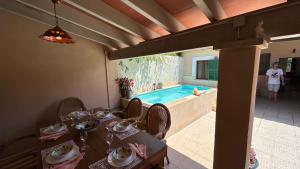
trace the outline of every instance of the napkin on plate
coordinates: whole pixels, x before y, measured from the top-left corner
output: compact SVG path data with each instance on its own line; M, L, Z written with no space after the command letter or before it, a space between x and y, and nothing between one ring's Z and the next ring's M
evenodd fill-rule
M133 151L135 151L141 158L146 159L147 157L147 148L146 144L145 144L129 143L129 145Z
M45 134L42 132L41 131L41 136L38 138L41 140L56 140L68 132L68 129L67 128L62 131L56 133L50 134Z
M51 166L51 169L74 169L79 163L83 158L84 156L85 155L80 153L77 157L71 159L64 162L63 163Z
M119 123L118 121L113 121L109 123L106 127L111 128L115 126L115 125Z

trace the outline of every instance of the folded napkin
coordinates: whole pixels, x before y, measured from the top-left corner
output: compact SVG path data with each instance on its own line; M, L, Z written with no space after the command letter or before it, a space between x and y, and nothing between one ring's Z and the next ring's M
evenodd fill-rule
M118 121L113 121L109 123L106 127L111 128L115 126L115 125L119 123Z
M66 161L60 164L54 165L49 168L54 169L74 169L84 157L84 154L81 154L80 152L80 154L76 156L76 157Z
M147 148L146 144L145 144L129 143L130 148L138 154L141 158L146 159L147 157Z
M68 132L68 130L66 129L62 131L57 133L47 135L43 135L38 138L41 140L56 140Z

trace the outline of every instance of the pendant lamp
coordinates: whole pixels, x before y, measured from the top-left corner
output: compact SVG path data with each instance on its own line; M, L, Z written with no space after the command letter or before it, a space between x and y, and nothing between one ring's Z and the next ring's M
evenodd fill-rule
M60 43L66 44L75 43L69 34L63 30L63 29L58 26L58 18L56 12L56 5L61 1L59 0L52 0L54 7L55 18L56 26L46 31L44 34L40 35L40 38L49 42Z

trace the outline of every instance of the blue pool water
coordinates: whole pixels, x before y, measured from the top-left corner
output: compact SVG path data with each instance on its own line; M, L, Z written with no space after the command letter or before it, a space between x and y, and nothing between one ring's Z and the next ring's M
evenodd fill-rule
M170 88L160 90L147 93L135 96L135 97L139 98L144 102L152 104L158 103L162 103L162 104L174 101L190 95L192 95L192 93L195 87L199 88L197 89L200 90L208 90L209 88L204 86L200 86L184 85L180 85L182 86L178 86Z

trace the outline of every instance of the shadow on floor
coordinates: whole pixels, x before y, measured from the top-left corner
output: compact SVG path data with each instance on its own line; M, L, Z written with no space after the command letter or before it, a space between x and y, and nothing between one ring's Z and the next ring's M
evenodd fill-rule
M300 127L300 123L296 120L300 119L300 98L294 97L280 97L277 102L271 101L266 98L260 97L256 97L256 102L255 117L263 119L280 123L283 123L288 125Z
M268 169L300 169L300 105L300 98L290 97L280 97L277 102L271 101L266 98L257 97L256 103L255 116L253 128L252 145L255 149L260 164L259 168Z
M182 154L174 149L170 147L168 147L168 155L170 160L170 164L165 166L166 169L207 169L207 168L195 161L191 159L183 154Z

